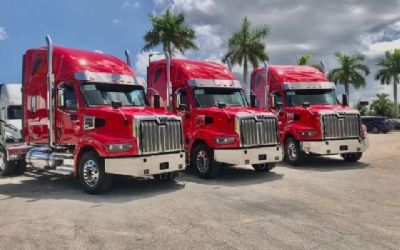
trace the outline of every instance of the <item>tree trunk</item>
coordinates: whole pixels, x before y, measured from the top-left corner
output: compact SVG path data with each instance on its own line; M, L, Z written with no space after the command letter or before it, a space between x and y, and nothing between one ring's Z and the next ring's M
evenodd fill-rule
M247 100L250 100L250 89L248 83L247 85L248 71L248 67L247 58L245 55L244 59L243 72L243 81L245 89L245 94L247 98Z
M398 118L398 107L397 92L398 79L396 76L394 79L394 88L393 86L394 94L394 100L395 110L394 108L395 114L395 118Z
M350 87L348 82L345 82L345 94L347 95L348 105L350 105L350 101L349 88Z

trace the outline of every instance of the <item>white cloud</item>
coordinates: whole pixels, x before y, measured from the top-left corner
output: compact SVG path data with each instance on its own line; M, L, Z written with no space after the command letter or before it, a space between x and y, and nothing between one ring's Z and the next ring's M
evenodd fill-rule
M9 38L9 37L4 27L0 27L0 40L4 40L8 38Z
M111 21L115 24L121 23L124 22L120 19L114 19Z
M140 2L138 1L128 0L126 0L123 2L121 7L124 9L131 9L129 8L135 9L140 7Z

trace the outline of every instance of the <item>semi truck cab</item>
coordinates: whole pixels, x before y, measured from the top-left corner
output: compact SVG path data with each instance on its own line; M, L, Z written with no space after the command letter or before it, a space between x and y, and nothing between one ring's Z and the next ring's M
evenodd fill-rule
M347 161L352 162L357 161L361 158L362 154L368 147L367 131L361 122L359 112L347 106L347 98L344 98L344 103L340 103L336 96L334 83L328 81L324 73L311 66L271 65L267 67L256 69L252 74L251 86L257 98L258 107L275 112L278 116L279 122L281 141L284 146L284 152L286 161L293 165L301 165L307 156L318 155L329 155L340 154Z
M21 84L17 83L5 83L0 85L0 108L1 112L0 119L7 122L7 126L5 126L5 136L9 138L7 140L22 141L22 136L21 132L22 126L22 102L21 104L22 99L22 95Z
M171 59L167 56L166 60L155 61L150 63L148 70L148 80L149 96L150 100L155 93L161 97L161 107L171 110L182 118L184 130L184 138L187 155L188 163L192 165L201 178L212 178L217 176L220 164L235 165L252 165L257 171L269 171L275 166L275 162L282 161L282 151L279 143L277 121L276 116L272 113L249 107L240 83L226 67L215 63L182 59Z
M27 50L23 58L23 131L26 142L32 147L26 155L27 164L37 168L63 170L70 172L77 176L86 192L95 194L107 191L111 185L112 175L125 175L137 177L153 176L158 179L172 180L178 171L185 169L185 157L183 145L181 118L165 111L149 107L145 95L144 87L137 83L135 76L127 63L111 55L81 50L52 46L51 38L47 37L48 47Z

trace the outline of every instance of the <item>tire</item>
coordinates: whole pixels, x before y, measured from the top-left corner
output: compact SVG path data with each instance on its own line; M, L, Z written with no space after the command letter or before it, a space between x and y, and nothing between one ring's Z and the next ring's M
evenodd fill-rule
M362 153L360 152L356 153L351 153L341 154L341 157L347 162L356 162L360 160L362 156Z
M263 163L261 164L253 164L252 167L258 172L268 172L274 168L275 168L276 164L277 163Z
M380 132L380 131L378 127L374 126L372 129L372 133L377 134Z
M12 162L7 161L7 153L4 147L2 146L0 146L0 175L3 176L8 176L12 174L13 174L14 171Z
M86 193L91 194L99 194L107 192L110 188L112 183L112 176L105 173L104 163L104 159L103 159L94 152L90 151L83 154L79 161L79 181Z
M155 180L162 182L171 182L175 180L175 179L178 175L178 173L176 172L169 172L171 173L159 174L153 176Z
M194 148L191 163L192 161L192 166L196 171L199 177L205 179L210 179L215 178L217 177L219 173L220 167L218 163L214 161L213 152L212 150L208 148L205 144L199 144Z
M24 174L24 173L26 169L26 162L24 158L23 160L19 160L17 163L15 170L15 172L17 175L21 175Z
M290 164L294 166L298 166L302 165L306 157L305 153L300 149L300 143L295 138L291 137L290 137L286 140L284 150L285 148L284 156L285 160Z

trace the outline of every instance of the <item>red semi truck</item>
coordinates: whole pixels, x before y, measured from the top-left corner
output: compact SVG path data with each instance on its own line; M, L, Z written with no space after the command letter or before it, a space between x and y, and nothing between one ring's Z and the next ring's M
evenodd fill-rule
M276 162L281 161L283 156L278 136L278 125L276 116L272 113L249 107L240 83L226 67L215 63L181 59L172 59L166 54L166 60L152 61L148 68L147 80L149 98L152 99L155 93L161 97L161 107L171 110L182 118L183 123L185 147L187 154L188 163L192 165L201 178L212 178L218 176L220 164L235 165L252 165L256 171L268 171L274 167Z
M251 89L256 98L258 107L275 112L278 116L281 142L284 147L285 160L293 165L299 165L304 161L306 156L317 155L327 155L340 154L344 160L351 162L357 161L361 158L363 153L368 147L367 133L361 122L359 112L347 106L347 98L344 94L342 105L338 100L335 93L335 83L329 82L323 72L311 66L274 65L270 66L266 63L264 68L259 68L253 71L251 77Z
M24 157L28 165L36 168L61 170L74 173L79 179L85 191L92 194L104 192L110 187L113 174L139 177L150 176L160 179L173 179L177 171L185 169L185 156L183 145L181 118L166 111L149 107L145 95L144 87L139 85L129 65L113 56L99 53L53 46L50 37L47 37L47 48L29 49L23 57L23 133L25 142L30 148Z

